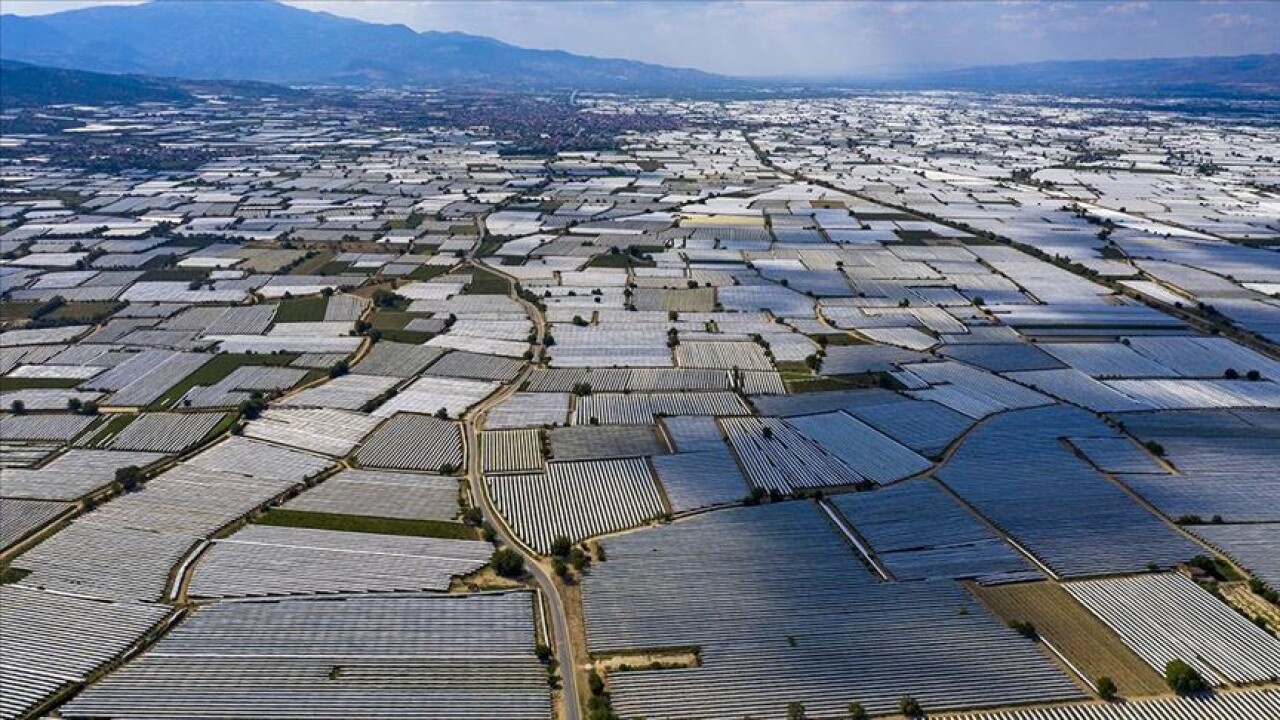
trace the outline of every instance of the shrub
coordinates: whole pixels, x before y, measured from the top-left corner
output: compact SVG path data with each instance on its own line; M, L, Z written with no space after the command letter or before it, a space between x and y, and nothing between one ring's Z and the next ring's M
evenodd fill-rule
M920 703L915 698L905 695L900 698L899 705L899 710L902 715L909 718L918 718L924 716L924 711Z
M490 563L499 575L510 578L518 578L524 575L524 558L517 552L509 548L501 548L494 551L490 559Z
M1179 694L1190 694L1202 692L1208 689L1208 685L1202 676L1191 666L1183 660L1175 658L1167 663L1165 669L1165 678L1169 688Z
M788 703L786 715L787 720L806 720L807 716L806 711L803 704L797 701Z
M1107 701L1112 701L1115 697L1117 692L1117 688L1113 680L1107 676L1102 676L1097 679L1096 684L1098 694L1100 698Z
M1031 639L1036 639L1038 635L1035 625L1028 621L1014 621L1009 623L1010 627L1024 637Z
M566 558L569 554L572 544L571 540L567 536L559 535L554 538L551 547L551 555L555 557Z
M851 702L847 707L846 713L847 715L847 720L870 720L870 715L861 703L855 702Z
M142 474L139 467L130 465L125 467L119 468L115 471L115 482L119 484L125 491L131 492L137 489L141 483L142 478Z

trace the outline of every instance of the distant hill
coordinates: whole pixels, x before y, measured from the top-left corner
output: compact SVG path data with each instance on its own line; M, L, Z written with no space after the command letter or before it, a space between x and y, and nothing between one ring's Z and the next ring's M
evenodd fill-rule
M0 60L0 103L5 107L63 104L128 104L144 102L178 102L192 100L192 94L170 83L154 79L43 67L7 60Z
M879 80L875 84L910 89L948 89L987 92L1038 92L1064 94L1203 97L1280 98L1280 54L1225 57L1181 58L1134 60L1062 61L1015 65L978 67Z
M559 51L529 50L487 38L459 33L417 32L402 25L373 24L320 12L310 12L267 0L158 0L143 5L93 7L34 17L6 15L0 21L0 57L49 66L180 78L250 80L287 84L339 84L363 86L447 86L470 85L498 89L671 90L735 84L739 81L698 71L623 60L592 58Z

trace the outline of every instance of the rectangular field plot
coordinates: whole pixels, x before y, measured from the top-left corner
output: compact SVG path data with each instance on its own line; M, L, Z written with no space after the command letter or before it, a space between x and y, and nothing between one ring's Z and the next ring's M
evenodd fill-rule
M1280 432L1273 428L1254 427L1241 430L1235 437L1219 437L1217 428L1196 429L1203 436L1189 436L1179 433L1142 433L1139 437L1156 442L1164 452L1164 460L1176 468L1177 474L1128 474L1122 476L1123 482L1173 519L1186 515L1197 515L1207 520L1218 514L1228 521L1253 522L1280 519L1280 484L1274 481L1275 468L1280 466Z
M380 417L388 417L399 412L434 414L443 408L450 418L458 418L470 408L500 388L499 382L443 377L423 377L404 388L393 398L375 410L374 414Z
M519 393L514 394L487 412L484 425L489 429L503 429L562 425L566 423L569 411L570 397L568 393Z
M811 502L789 502L701 515L602 541L608 560L594 565L584 581L584 606L589 649L598 654L656 651L672 648L699 647L700 666L686 669L617 671L609 675L614 708L621 717L739 719L743 717L784 717L788 702L802 702L812 717L836 717L855 700L877 715L895 712L900 695L911 694L931 710L1079 698L1082 692L1033 643L1009 629L954 583L881 583L862 566L856 553Z
M53 500L73 500L113 483L116 469L132 466L145 467L164 458L162 453L77 449L73 448L39 468L5 468L3 480L4 497Z
M447 465L456 469L462 467L463 457L461 433L456 423L424 415L402 413L393 417L368 438L355 457L362 466L412 470L436 471Z
M109 449L177 453L197 443L210 433L225 417L222 413L155 413L145 414L132 421L128 426L107 443Z
M639 525L661 514L665 510L656 485L643 459L630 459L547 463L547 474L508 475L487 477L486 482L494 504L514 531L531 547L540 552L548 553L555 538L562 535L574 541Z
M720 446L713 449L653 457L652 462L655 472L665 491L673 510L677 512L691 510L739 501L749 494L747 483L734 457L721 440Z
M216 598L376 591L447 590L453 576L470 573L487 563L493 546L477 541L425 538L258 525L252 525L224 540L217 540L196 566L190 593L193 597Z
M358 410L382 394L392 389L400 382L400 378L375 375L361 375L352 373L328 381L320 385L303 390L285 399L281 404L285 406L330 408L350 410Z
M920 473L932 467L932 463L901 444L845 413L837 412L791 418L784 421L801 434L841 461L860 475L878 483L886 483Z
M720 421L730 444L733 448L753 485L768 490L775 489L785 493L798 488L857 485L867 480L816 443L801 435L789 425L777 418L725 418Z
M443 354L443 350L437 348L386 341L381 341L373 347L353 369L353 374L386 376L398 378L407 378L415 376Z
M74 506L68 503L49 501L0 498L0 551L5 550L50 523Z
M898 581L941 578L993 580L1015 578L1041 577L1032 564L964 509L936 484L928 480L915 480L874 491L833 496L831 502L871 546L879 559Z
M1127 698L1164 694L1168 689L1163 678L1128 648L1118 635L1088 611L1058 584L1050 582L1031 582L988 586L974 585L970 588L980 600L1006 622L1031 622L1039 636L1051 644L1092 681L1104 676L1109 677L1116 683L1119 693Z
M748 409L736 394L729 392L685 392L681 393L600 393L578 398L574 413L574 423L580 425L588 424L623 425L652 423L656 416L728 416L749 414Z
M540 430L535 429L486 431L480 437L482 467L485 474L503 473L536 472L542 470L543 460L542 439Z
M1186 577L1175 574L1152 574L1139 576L1072 582L1064 585L1067 591L1112 628L1137 654L1157 671L1163 673L1166 663L1179 658L1191 665L1211 684L1267 682L1280 677L1280 641L1250 622Z
M1105 436L1119 437L1100 421L1079 409L1058 406L1000 414L970 434L936 477L1061 577L1145 571L1151 563L1166 568L1186 561L1202 552L1198 546L1180 535L1060 443L1060 437Z
M28 586L82 596L113 600L160 600L172 569L196 542L194 537L170 533L159 533L94 523L95 513L68 526L13 561L13 567L30 572L21 582Z
M336 457L347 455L364 436L369 434L381 421L362 413L333 409L303 409L285 408L267 410L259 418L248 423L243 430L245 436Z
M552 458L563 461L659 455L665 453L666 449L655 433L653 425L591 426L587 425L552 429L549 433Z
M145 715L205 719L257 719L268 715L335 720L372 716L411 720L551 720L552 711L545 669L535 656L533 602L528 594L520 592L500 595L283 600L216 604L199 609L158 644L62 708L63 718L76 719Z
M0 676L0 717L11 718L21 717L65 686L81 683L94 671L120 655L168 616L170 608L140 603L107 603L3 584L0 588L0 652L5 661Z
M287 502L284 507L291 510L335 514L415 520L419 519L449 521L457 517L459 512L459 483L456 478L431 475L362 470L344 470Z

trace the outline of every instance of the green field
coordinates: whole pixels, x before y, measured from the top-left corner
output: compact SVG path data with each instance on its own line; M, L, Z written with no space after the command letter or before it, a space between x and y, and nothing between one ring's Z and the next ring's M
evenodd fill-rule
M474 265L468 270L472 275L471 284L467 287L466 294L477 295L505 295L509 293L510 285L507 279L497 274Z
M354 515L348 515L281 509L272 509L255 522L265 525L406 536L472 540L477 539L477 533L473 528L460 523L431 520L415 520Z
M324 320L328 299L322 295L316 295L307 297L283 299L279 304L275 317L275 322L318 322Z
M50 389L73 388L80 384L83 380L66 378L22 378L0 377L0 393L14 390L37 389Z

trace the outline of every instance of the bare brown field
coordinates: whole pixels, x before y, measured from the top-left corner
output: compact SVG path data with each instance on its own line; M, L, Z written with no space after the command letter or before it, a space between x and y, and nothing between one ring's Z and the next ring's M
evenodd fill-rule
M1093 681L1105 675L1113 680L1122 696L1135 697L1163 694L1168 691L1163 679L1122 643L1121 639L1055 583L1044 581L985 587L970 584L970 590L999 617L1008 622L1031 622L1038 634L1056 648Z

